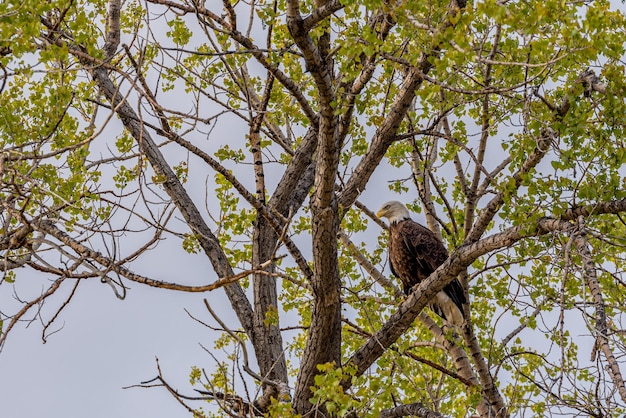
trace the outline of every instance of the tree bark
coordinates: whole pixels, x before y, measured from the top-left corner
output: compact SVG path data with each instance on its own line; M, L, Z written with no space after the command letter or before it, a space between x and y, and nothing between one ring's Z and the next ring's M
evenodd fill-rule
M335 188L340 148L337 129L337 119L333 109L334 95L332 88L332 66L328 60L329 42L328 29L320 36L317 47L312 41L301 17L297 0L287 0L287 26L296 43L303 54L306 66L314 80L318 91L318 101L320 109L319 128L317 137L318 151L315 168L314 192L311 200L313 257L314 270L311 285L313 292L313 315L296 385L293 403L296 413L326 416L323 406L311 412L312 406L310 399L312 395L311 388L318 373L317 366L321 364L332 363L339 367L341 358L341 298L339 273L337 259L337 243L339 224ZM316 7L322 7L326 1L316 1Z

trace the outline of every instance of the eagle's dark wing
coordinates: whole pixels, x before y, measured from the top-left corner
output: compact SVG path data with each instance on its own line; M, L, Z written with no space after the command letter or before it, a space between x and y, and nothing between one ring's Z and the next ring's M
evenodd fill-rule
M420 270L420 281L426 278L434 271L449 257L446 248L433 232L421 225L411 220L406 220L398 223L398 228L406 249L415 260Z
M426 278L447 258L447 251L431 231L410 220L404 220L390 225L389 246L389 257L392 273L401 280L405 291L407 295L412 287Z
M424 276L422 280L427 277L441 265L447 258L447 252L436 237L433 235L427 234L417 229L416 233L409 234L405 234L403 238L404 244L411 255L417 263L420 270ZM403 228L406 230L409 228Z
M404 286L405 293L409 293L412 287L426 278L440 266L448 257L448 253L444 245L433 232L421 225L411 220L405 220L391 226L390 231L389 255L392 272L395 276L400 278ZM443 291L463 314L463 306L466 302L465 294L459 282L455 279L444 287ZM436 312L445 318L442 311Z

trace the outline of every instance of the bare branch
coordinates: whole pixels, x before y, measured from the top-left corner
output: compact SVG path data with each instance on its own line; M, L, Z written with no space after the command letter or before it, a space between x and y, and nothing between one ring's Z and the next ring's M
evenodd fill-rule
M1 351L8 335L12 329L32 307L37 305L41 303L48 297L56 292L65 279L66 278L60 278L55 280L51 286L44 292L39 296L31 301L27 303L15 314L11 318L8 324L2 331L0 334L0 351Z

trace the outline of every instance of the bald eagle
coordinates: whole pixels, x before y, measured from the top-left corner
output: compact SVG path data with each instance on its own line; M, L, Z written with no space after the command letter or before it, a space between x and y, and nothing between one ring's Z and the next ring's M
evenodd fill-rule
M413 286L425 279L441 265L448 257L447 251L443 244L433 232L411 219L409 211L400 201L391 201L384 204L376 214L378 218L385 217L390 221L388 250L391 272L400 279L407 295L412 291ZM430 308L445 320L457 326L461 326L464 322L463 304L467 303L463 290L458 280L454 279L439 292L430 303Z

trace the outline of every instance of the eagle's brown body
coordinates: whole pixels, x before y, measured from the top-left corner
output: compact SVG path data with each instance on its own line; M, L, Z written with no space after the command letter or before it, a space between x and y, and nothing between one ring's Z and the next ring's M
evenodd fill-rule
M381 217L386 217L390 219L389 234L389 259L392 273L401 280L405 293L409 294L413 287L425 279L441 265L448 257L447 251L443 244L433 232L418 223L411 220L407 209L399 202L387 202L377 214ZM459 282L455 279L433 298L430 304L431 309L447 321L459 326L464 323L463 304L467 303L463 290Z

